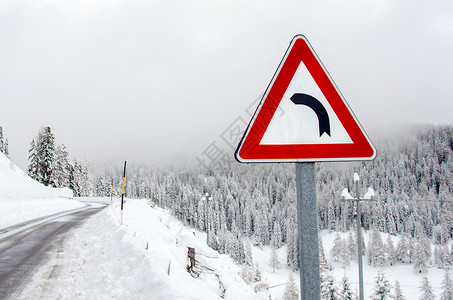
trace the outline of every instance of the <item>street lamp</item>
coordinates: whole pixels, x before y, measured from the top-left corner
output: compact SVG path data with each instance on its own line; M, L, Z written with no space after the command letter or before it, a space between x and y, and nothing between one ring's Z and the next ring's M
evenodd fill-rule
M202 200L206 200L206 210L205 221L205 225L207 236L207 242L209 245L209 229L208 222L209 208L208 201L211 201L212 199L211 195L210 195L207 191L202 199Z
M360 179L358 174L354 172L354 180L356 187L356 198L352 197L349 192L347 188L343 189L341 196L343 201L357 201L357 233L358 253L359 275L359 300L364 300L363 279L362 253L361 217L360 202L363 201L376 201L372 198L374 197L374 190L369 186L368 191L363 198L359 198L359 188L358 184Z

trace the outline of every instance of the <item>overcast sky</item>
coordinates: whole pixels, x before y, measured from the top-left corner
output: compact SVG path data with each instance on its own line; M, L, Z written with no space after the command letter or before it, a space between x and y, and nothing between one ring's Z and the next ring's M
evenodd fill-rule
M239 117L246 117L245 111L266 89L292 37L299 32L307 37L364 128L371 138L407 125L424 123L451 124L453 120L453 1L394 0L274 1L183 0L179 1L99 0L0 0L0 123L9 139L11 159L21 167L26 168L29 143L42 125L50 125L58 142L66 145L71 155L94 162L134 161L152 163L166 163L182 155L191 160L198 156L214 141L220 141L221 134Z

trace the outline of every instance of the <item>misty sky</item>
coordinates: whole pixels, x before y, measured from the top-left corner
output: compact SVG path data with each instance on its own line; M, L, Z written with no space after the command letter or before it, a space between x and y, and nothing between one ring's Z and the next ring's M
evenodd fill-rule
M115 162L127 160L153 164L166 163L182 155L193 161L239 117L245 118L247 108L264 92L293 36L299 33L306 36L370 137L394 132L402 126L424 123L451 124L453 119L453 5L452 1L391 0L273 1L183 0L179 1L111 0L0 0L0 123L8 137L12 160L22 168L26 167L29 144L42 125L50 125L58 142L66 145L71 155L81 160Z

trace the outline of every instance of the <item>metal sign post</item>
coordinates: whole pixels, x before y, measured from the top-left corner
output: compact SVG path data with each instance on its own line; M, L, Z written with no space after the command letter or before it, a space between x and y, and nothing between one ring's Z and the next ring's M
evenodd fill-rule
M296 178L297 196L298 218L299 259L301 299L320 299L320 278L319 255L318 232L318 214L316 194L316 180L315 163L311 162L296 163Z
M334 161L373 160L377 154L374 147L305 36L297 34L291 42L270 83L235 152L235 158L241 163L296 163L296 173L298 224L300 278L301 292L301 300L320 300L320 283L318 229L318 215L316 193L315 162Z
M125 185L126 168L126 165L127 161L125 161L124 166L123 178L122 189L121 206L121 224L122 226L123 218L123 207L124 201Z

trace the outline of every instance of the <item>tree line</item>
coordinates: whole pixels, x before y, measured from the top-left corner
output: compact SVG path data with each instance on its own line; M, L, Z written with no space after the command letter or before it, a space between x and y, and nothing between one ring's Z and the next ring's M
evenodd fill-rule
M2 126L0 126L0 152L4 154L8 157L9 157L9 153L8 140L4 135Z
M66 187L72 189L75 196L91 196L91 180L89 167L87 162L85 163L80 162L75 158L70 162L69 155L65 145L56 143L55 137L50 126L43 126L39 131L37 136L30 142L27 171L29 176L39 182L47 186L62 188Z
M377 142L378 156L374 161L358 163L317 163L318 221L320 230L346 232L355 225L355 203L342 201L341 192L345 187L352 191L354 186L352 173L361 174L360 191L365 191L369 186L375 189L377 202L363 204L361 218L364 230L375 228L380 232L404 236L420 243L427 239L439 246L444 245L452 238L453 220L453 185L452 181L453 163L453 126L427 126L418 128L404 138ZM221 251L229 251L240 261L244 260L246 247L240 242L245 238L257 245L271 245L277 248L287 244L287 264L294 269L298 268L298 257L295 170L293 164L245 165L237 163L215 169L177 167L155 168L131 163L128 168L126 184L127 196L133 198L146 198L161 206L171 209L175 215L187 224L208 232L210 246ZM121 185L121 165L97 170L94 179L94 194L101 196L109 195L112 181L117 191ZM204 196L207 192L211 195L207 200Z

